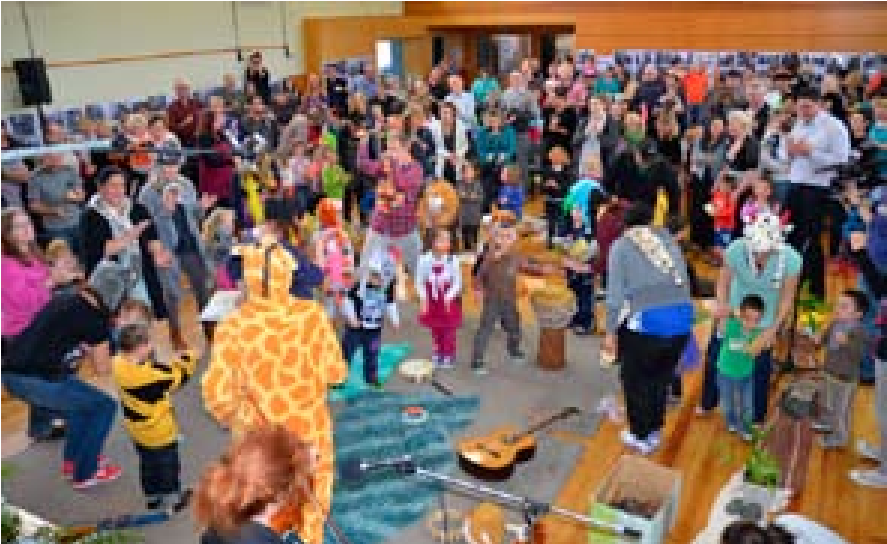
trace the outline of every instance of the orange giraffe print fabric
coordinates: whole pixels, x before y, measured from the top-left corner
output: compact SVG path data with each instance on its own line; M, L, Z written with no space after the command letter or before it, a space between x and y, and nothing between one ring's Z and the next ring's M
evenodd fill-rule
M330 385L346 381L349 368L342 355L337 335L323 310L316 302L296 299L288 293L296 262L287 250L278 245L265 254L272 241L250 246L238 246L237 251L242 255L246 296L241 305L217 325L209 367L202 379L202 394L206 409L224 426L239 434L252 425L267 422L284 424L293 432L313 445L318 454L315 476L315 495L318 503L305 505L298 522L294 518L277 529L293 529L306 544L322 544L324 519L330 508L334 471L334 450L332 438L332 423L326 401L326 391ZM263 276L267 257L267 294Z

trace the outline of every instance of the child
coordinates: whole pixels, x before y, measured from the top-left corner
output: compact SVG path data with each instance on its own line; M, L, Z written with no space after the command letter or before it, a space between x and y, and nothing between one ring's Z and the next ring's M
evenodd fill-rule
M850 289L844 291L836 301L833 319L830 325L813 338L816 344L825 346L824 372L825 376L825 404L826 412L823 419L813 424L814 428L827 433L821 440L823 448L839 448L845 446L850 436L853 398L860 375L860 363L863 357L866 345L867 335L862 322L863 317L869 310L870 304L866 295L858 290Z
M437 229L434 234L430 251L421 256L418 262L416 276L416 289L420 302L419 322L431 330L433 342L433 352L432 359L437 369L452 369L456 350L457 331L461 324L461 268L458 258L451 254L451 238L450 231L445 229Z
M759 324L765 308L764 300L759 295L747 295L741 300L737 317L729 317L726 321L723 341L717 362L717 384L729 432L738 432L745 441L752 439L748 425L753 421L753 404L754 398L753 381L754 357L750 348L760 332Z
M761 213L769 213L776 216L780 216L780 208L778 200L774 197L773 190L773 185L768 175L755 175L748 183L751 187L752 193L751 197L747 199L741 208L740 213L741 225L753 223L756 217Z
M507 350L510 357L516 360L522 360L525 354L520 350L521 328L517 305L517 285L518 275L521 271L538 272L532 269L528 261L517 254L514 250L514 245L517 238L516 220L510 212L495 211L491 223L490 239L474 266L475 284L479 290L476 296L482 297L483 301L480 323L474 339L471 368L476 374L487 374L487 369L483 359L489 338L496 323L500 322L507 335Z
M563 264L567 272L568 285L575 295L576 303L576 311L569 325L577 336L587 336L593 333L595 295L593 265L593 260L597 254L597 246L592 229L586 225L583 208L575 204L570 211L571 220L563 232L564 243L568 245L568 256L564 258Z
M736 198L734 188L726 175L722 174L716 181L712 189L711 200L705 207L707 213L713 217L715 236L715 250L719 257L723 259L723 253L732 240L736 208Z
M193 354L185 353L165 365L154 360L154 346L150 326L146 323L132 323L123 327L120 333L120 352L113 360L113 377L120 390L120 401L123 406L124 426L133 441L140 460L140 481L147 501L146 508L154 510L170 507L177 513L186 507L191 494L190 490L182 490L180 480L180 460L178 450L179 431L170 397L171 393L183 385L194 372L197 362Z
M54 239L47 246L45 253L49 267L53 294L73 293L79 283L83 282L85 276L82 268L67 242L62 239Z
M396 261L392 253L395 247L369 256L363 277L359 283L352 288L342 302L342 312L346 319L347 327L342 339L344 357L350 363L357 348L363 348L364 370L364 378L367 384L376 387L381 387L378 371L378 360L381 344L382 329L386 312L391 323L395 329L399 328L399 316L395 298Z
M523 184L520 181L520 170L516 164L510 164L505 166L501 170L501 183L498 196L498 205L500 209L511 212L520 222L525 197Z
M208 256L213 266L217 288L224 290L232 290L237 288L229 270L234 242L235 220L235 215L233 210L225 208L215 208L204 221L202 228L202 236Z
M350 175L343 169L339 163L339 158L334 148L326 147L323 152L323 160L321 174L323 193L325 197L341 200L344 198L346 188L350 180Z
M548 156L550 163L550 167L546 168L542 177L542 191L545 201L545 216L547 224L548 241L547 245L548 249L552 249L555 235L560 230L562 215L562 203L573 180L571 173L568 167L570 163L570 155L563 147L555 146L550 151Z
M344 228L342 217L342 201L324 197L318 204L317 217L319 229L314 237L315 261L322 270L324 278L323 289L324 305L330 319L335 319L342 301L343 295L349 291L353 285L355 261L353 244L350 237Z
M460 201L460 221L463 252L469 253L475 251L478 241L478 234L483 214L483 204L484 196L483 187L478 181L479 172L476 163L467 160L462 167L462 175L457 190Z

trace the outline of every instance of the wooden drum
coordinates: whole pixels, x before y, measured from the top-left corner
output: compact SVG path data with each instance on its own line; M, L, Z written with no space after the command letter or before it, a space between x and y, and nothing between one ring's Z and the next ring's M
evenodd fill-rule
M537 361L540 368L548 370L560 370L566 366L565 331L575 313L576 306L573 292L565 286L557 285L548 285L531 295L531 303L540 327L540 332Z

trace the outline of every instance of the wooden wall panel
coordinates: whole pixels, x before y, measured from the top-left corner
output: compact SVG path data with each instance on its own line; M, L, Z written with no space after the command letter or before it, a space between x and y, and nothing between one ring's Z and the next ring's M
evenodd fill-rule
M538 24L550 24L553 20L575 24L578 47L602 49L637 48L750 49L804 50L838 50L887 51L887 3L879 2L561 2L484 2L417 1L404 3L404 16L433 18L435 25L452 24L478 25L513 24L518 20L534 21Z

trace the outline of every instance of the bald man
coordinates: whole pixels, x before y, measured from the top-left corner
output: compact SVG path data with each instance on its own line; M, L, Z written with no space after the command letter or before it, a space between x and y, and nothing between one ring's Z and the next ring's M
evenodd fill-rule
M193 147L195 143L201 106L198 100L192 97L190 84L181 77L174 82L174 91L176 97L167 109L167 116L170 130L177 136L184 147Z

